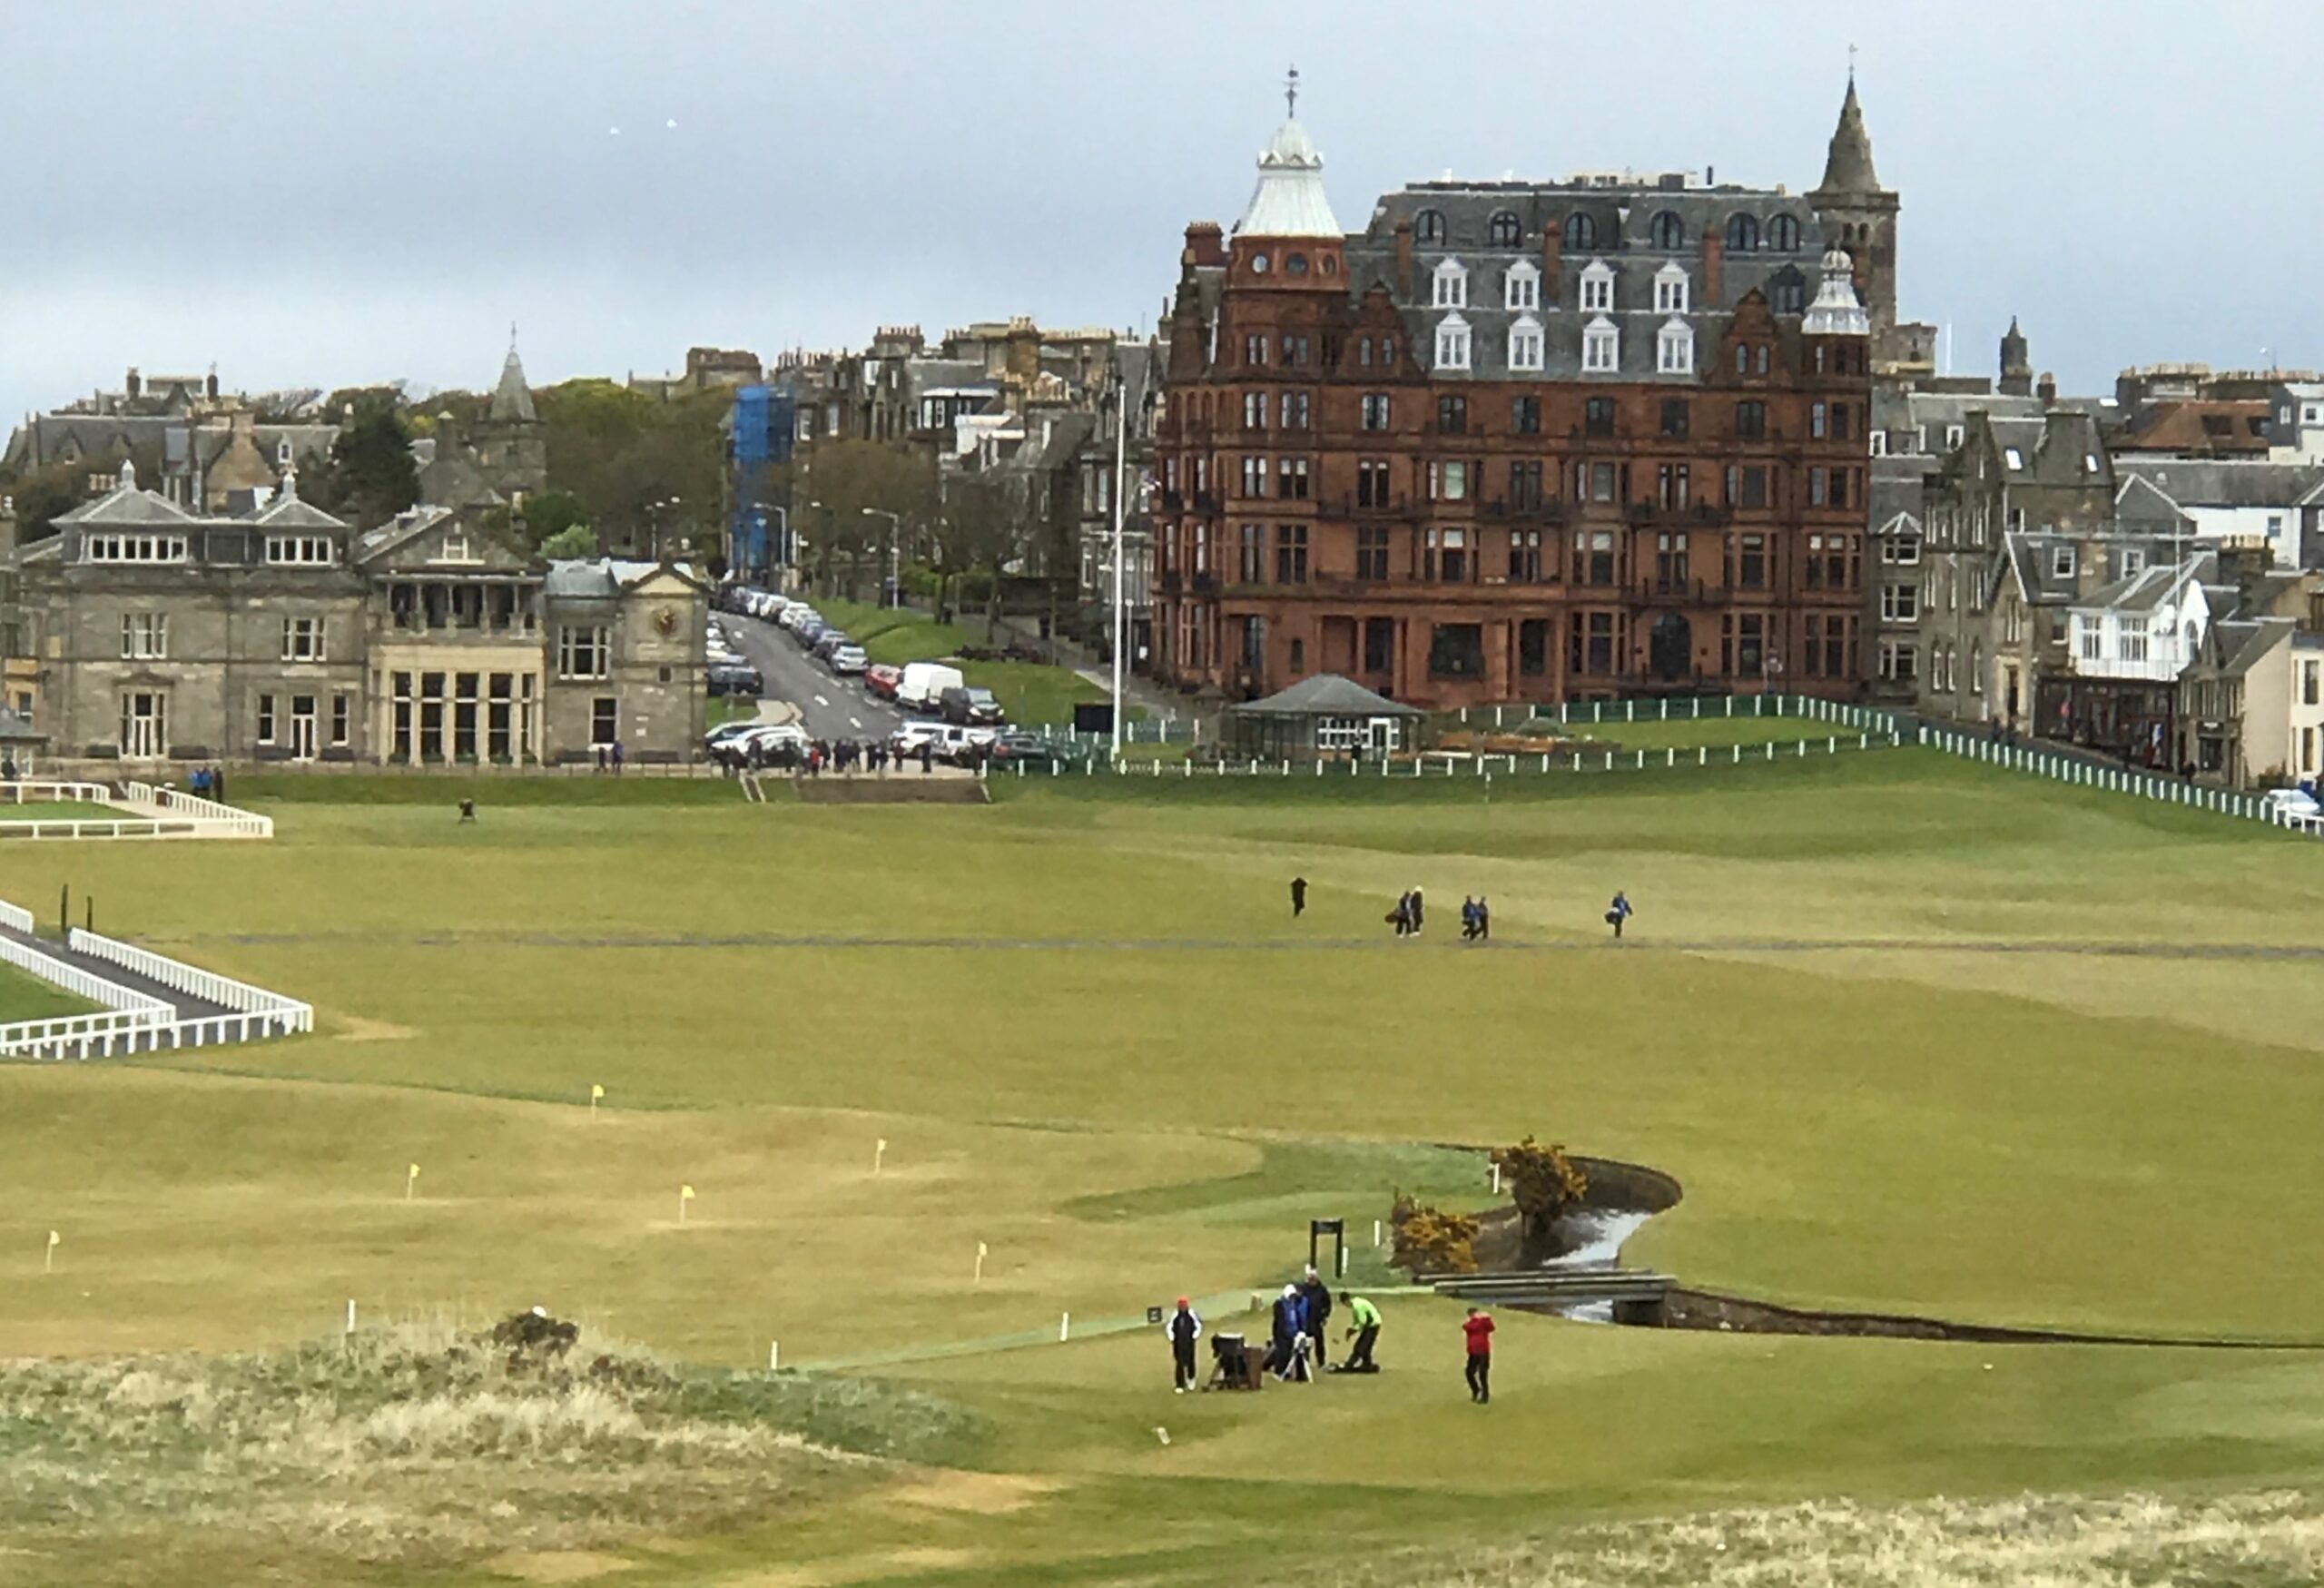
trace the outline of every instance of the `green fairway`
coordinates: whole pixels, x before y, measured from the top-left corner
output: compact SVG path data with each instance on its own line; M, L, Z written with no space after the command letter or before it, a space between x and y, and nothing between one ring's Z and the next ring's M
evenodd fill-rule
M0 821L24 821L32 822L88 820L106 820L123 814L92 802L45 801L0 804Z
M1465 1549L1679 1511L1815 1501L2324 1486L2324 1353L1908 1343L1625 1330L1504 1315L1493 1406L1461 1394L1456 1306L1386 1290L1371 1230L1399 1188L1452 1208L1492 1202L1479 1146L1531 1134L1669 1171L1686 1192L1626 1253L1695 1286L1781 1302L2132 1336L2324 1341L2324 980L2304 928L2324 890L2324 849L2264 827L2053 785L1905 750L1610 775L1412 781L1090 776L995 783L990 807L744 805L731 784L630 778L238 778L234 793L278 817L271 844L21 847L0 894L34 906L67 883L104 901L111 930L316 1004L313 1038L112 1063L0 1069L0 1356L278 1347L327 1334L353 1297L362 1317L498 1316L535 1303L705 1366L834 1364L924 1390L973 1424L967 1475L725 1513L714 1538L615 1541L624 1584L1252 1581L1287 1552L1341 1565L1418 1547L1414 1573L1450 1582ZM1389 1314L1382 1376L1244 1396L1174 1397L1145 1308L1191 1294L1225 1327L1305 1258L1308 1219L1346 1218L1361 1283ZM64 1578L71 1537L0 1513L0 1585ZM106 1533L110 1580L165 1582L175 1535ZM226 1524L180 1524L226 1573L277 1557ZM300 1543L314 1580L368 1581L375 1553ZM1432 905L1421 941L1393 941L1381 914L1416 884ZM1456 942L1461 898L1492 899L1494 943ZM1618 947L1599 917L1618 886L1640 912Z

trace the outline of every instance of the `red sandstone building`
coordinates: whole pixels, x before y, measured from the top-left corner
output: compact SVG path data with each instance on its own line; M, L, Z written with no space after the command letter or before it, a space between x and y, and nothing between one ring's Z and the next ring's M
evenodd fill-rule
M1252 203L1230 238L1211 222L1187 228L1157 432L1156 636L1162 674L1185 687L1257 696L1317 673L1338 673L1422 707L1637 695L1777 690L1852 698L1860 680L1872 337L1893 322L1895 198L1873 184L1852 85L1824 185L1809 196L1662 179L1418 184L1383 198L1364 232L1343 232L1323 191L1320 158L1295 119L1263 153Z

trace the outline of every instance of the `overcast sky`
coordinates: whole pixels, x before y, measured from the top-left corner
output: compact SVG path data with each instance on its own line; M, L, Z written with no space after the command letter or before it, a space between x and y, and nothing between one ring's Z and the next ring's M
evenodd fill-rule
M879 323L951 324L1026 312L1051 324L1152 325L1190 218L1236 219L1293 61L1341 223L1360 228L1381 191L1434 175L1556 177L1579 169L1716 169L1723 181L1815 185L1854 44L1880 177L1902 194L1901 310L1955 328L1955 369L1985 371L2012 311L2067 390L2106 389L2119 366L2163 360L2324 366L2313 261L2324 255L2324 130L2308 77L2324 47L2324 5L2305 0L2192 7L2139 0L1943 5L1665 3L1267 4L779 4L741 0L237 0L233 5L2 0L11 23L0 123L15 195L0 234L0 404L12 416L146 371L218 369L230 390L409 379L473 388L495 378L512 320L534 381L675 368L686 345L861 347Z

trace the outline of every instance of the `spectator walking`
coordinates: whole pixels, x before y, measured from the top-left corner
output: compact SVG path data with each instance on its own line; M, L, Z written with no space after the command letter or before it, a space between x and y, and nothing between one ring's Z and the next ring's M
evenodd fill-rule
M923 741L920 747L919 757L923 776L932 773L933 757L932 742Z
M1412 896L1407 893L1400 895L1385 920L1393 926L1395 935L1399 938L1408 935L1411 929Z
M1348 1334L1354 1344L1345 1361L1338 1370L1344 1373L1375 1373L1379 1370L1373 1356L1381 1330L1381 1317L1375 1306L1366 1298L1343 1292L1340 1300L1346 1309L1349 1320Z
M595 746L596 768L601 774L609 770L609 745L601 743Z
M222 768L214 765L210 768L209 782L211 793L209 797L221 803L225 801L225 775Z
M1176 1393L1183 1394L1196 1385L1196 1342L1203 1333L1203 1323L1186 1297L1177 1299L1176 1311L1167 1325L1172 1348Z
M1618 889L1605 915L1606 922L1613 928L1613 935L1616 940L1621 939L1625 923L1633 912L1632 907L1623 893Z
M1298 1337L1301 1334L1302 1308L1297 1287L1287 1283L1272 1307L1270 1347L1265 1365L1280 1380L1289 1376L1296 1352Z
M1462 937L1463 941L1474 941L1479 934L1478 907L1474 896L1465 896L1461 911L1462 927Z
M1481 941L1490 941L1490 914L1489 902L1484 896L1479 895L1476 904L1477 935Z
M1292 909L1295 920L1300 918L1304 913L1308 885L1304 876L1295 876L1290 884L1290 894Z
M1473 1402L1481 1405L1489 1404L1492 1343L1494 1323L1491 1316L1479 1307L1471 1307L1462 1325L1465 1338L1466 1356L1465 1377Z
M621 774L625 759L625 745L617 737L611 745L611 761L613 773L617 776Z
M1423 923L1423 903L1422 889L1415 887L1409 893L1409 931L1412 935L1416 936L1422 932Z

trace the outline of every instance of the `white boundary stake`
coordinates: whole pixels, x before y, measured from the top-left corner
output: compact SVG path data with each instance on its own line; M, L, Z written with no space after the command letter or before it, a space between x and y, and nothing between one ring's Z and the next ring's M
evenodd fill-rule
M1070 1315L1069 1311L1061 1313L1059 1337L1059 1343L1068 1343L1069 1336Z
M779 1372L779 1340L771 1340L768 1359L768 1372L773 1373Z

